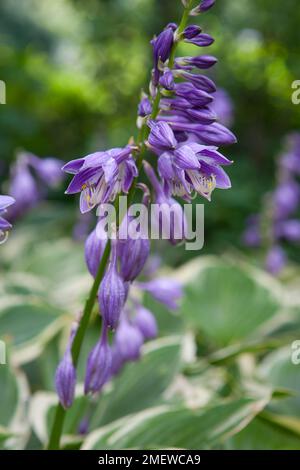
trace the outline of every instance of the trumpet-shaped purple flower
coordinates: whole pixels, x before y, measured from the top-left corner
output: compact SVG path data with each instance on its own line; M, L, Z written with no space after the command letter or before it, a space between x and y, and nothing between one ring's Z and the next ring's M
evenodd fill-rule
M92 393L96 393L100 391L109 378L111 373L112 357L112 353L111 348L108 342L108 338L107 329L104 323L100 340L98 341L96 345L92 350L89 355L87 363L84 387L85 394Z
M115 197L122 191L127 194L134 179L138 173L137 168L131 154L133 149L130 145L124 148L116 148L103 152L97 152L76 160L71 161L63 167L64 171L75 175L72 180L66 191L67 194L81 193L80 200L80 209L82 213L87 212L99 204L110 201L114 201Z
M190 199L193 190L210 200L212 191L216 188L226 189L231 187L230 179L222 168L223 165L230 165L232 162L225 157L214 147L207 147L196 143L178 144L171 128L166 122L160 122L156 123L151 123L151 130L148 141L152 149L159 155L158 166L160 174L163 180L166 193L175 195Z
M126 287L117 269L117 248L115 242L112 245L112 254L110 263L100 285L98 296L100 311L106 324L109 328L114 329L117 327L118 321L126 299Z
M4 195L0 195L0 238L6 237L7 232L11 230L12 226L6 219L1 216L5 213L7 208L15 203L15 199L13 197Z

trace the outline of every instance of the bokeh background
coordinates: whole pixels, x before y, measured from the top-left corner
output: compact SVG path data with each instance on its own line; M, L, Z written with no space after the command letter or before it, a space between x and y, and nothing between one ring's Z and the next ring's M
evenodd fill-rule
M228 92L233 102L233 130L238 138L238 144L224 151L235 163L229 169L233 187L230 191L215 191L212 203L206 203L205 228L205 245L201 253L170 248L165 244L157 246L174 275L187 282L187 296L180 316L170 317L157 306L151 306L159 318L161 338L191 335L197 362L178 371L172 361L174 351L165 351L151 361L146 357L150 375L155 373L155 364L164 364L165 369L149 383L151 393L138 408L134 392L140 398L143 391L129 388L145 369L144 363L130 365L128 375L120 381L124 390L115 396L116 403L103 417L101 412L92 429L123 416L164 402L168 388L174 378L164 376L166 367L178 374L171 401L178 395L198 410L190 418L179 416L174 430L186 420L191 430L190 440L176 439L173 434L161 444L214 448L300 448L299 396L291 398L289 388L299 392L300 369L290 362L290 346L300 330L298 287L300 254L297 244L290 249L292 267L283 282L270 277L261 270L261 253L246 249L240 241L246 218L260 209L262 196L274 187L276 163L287 133L300 130L300 107L291 103L292 81L300 79L299 40L300 9L297 0L218 0L215 8L199 20L205 31L217 39L209 51L220 59L212 75L217 84ZM178 0L3 0L0 4L0 79L6 83L7 103L0 106L0 171L1 195L8 192L11 167L19 151L25 149L41 157L52 156L67 161L95 151L126 144L130 136L136 133L136 112L141 87L146 89L151 65L150 41L168 22L178 20L182 7ZM14 230L7 244L1 246L1 279L0 333L11 346L12 362L28 385L23 413L23 438L9 446L37 448L45 439L45 415L53 400L53 374L72 319L80 307L91 281L85 270L83 259L83 241L74 235L74 227L78 221L78 199L63 194L65 184L50 192L47 199L14 223ZM210 411L200 408L229 398L238 402L237 408L226 410L234 423L235 431L229 426L220 440L213 431L208 436L195 417ZM1 365L0 373L7 392L2 402L3 428L13 430L16 420L14 406L9 397L18 395L14 369L5 375ZM149 441L138 443L138 433L127 442L117 441L116 446L159 445L150 433ZM247 429L228 441L228 436L236 433L241 417L248 422L261 410L260 416L252 421L253 431ZM266 411L263 404L276 397L283 400ZM78 423L74 417L68 433L75 435ZM183 45L181 53L195 52L194 46ZM171 348L179 347L177 342L164 342ZM200 440L191 439L195 431Z

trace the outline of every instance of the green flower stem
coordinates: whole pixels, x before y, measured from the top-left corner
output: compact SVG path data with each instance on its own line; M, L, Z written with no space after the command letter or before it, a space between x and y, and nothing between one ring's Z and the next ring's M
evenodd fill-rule
M91 315L96 299L99 287L102 279L109 259L111 248L111 244L109 240L105 248L96 277L93 284L86 302L79 326L73 341L72 350L72 356L75 369L77 366L79 357L84 338L90 319ZM58 402L55 413L54 421L52 427L48 446L47 450L57 450L60 446L60 441L63 430L64 419L67 411ZM140 130L137 143L140 147L139 153L137 157L137 169L141 171L143 158L146 148L145 141L149 134L149 129L145 123ZM189 13L191 6L192 0L185 9L178 29L178 34L182 33L186 26L188 21ZM153 110L151 116L152 120L156 118L159 112L159 105L161 97L161 93L159 90L153 103ZM137 178L136 178L128 194L128 207L133 200L136 190ZM174 64L175 54L178 42L176 41L172 48L168 67L172 68ZM118 199L116 205L116 211L118 215Z

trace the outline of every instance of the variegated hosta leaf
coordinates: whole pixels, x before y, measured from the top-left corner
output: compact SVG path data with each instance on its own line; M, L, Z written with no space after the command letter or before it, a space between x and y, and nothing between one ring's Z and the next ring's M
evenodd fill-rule
M152 408L116 421L93 432L85 440L81 449L122 449L135 448L139 449L152 448L175 448L198 449L208 449L221 447L223 442L230 436L240 431L268 404L268 398L260 400L248 399L238 400L202 409L192 409L167 405Z

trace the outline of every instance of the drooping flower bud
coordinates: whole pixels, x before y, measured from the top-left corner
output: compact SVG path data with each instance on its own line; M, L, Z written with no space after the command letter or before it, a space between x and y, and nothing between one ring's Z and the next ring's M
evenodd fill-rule
M278 275L282 270L286 264L286 255L284 251L279 245L274 245L267 254L266 263L265 263L267 271L274 275Z
M77 329L77 325L72 329L65 353L63 357L56 370L55 379L55 385L58 396L61 404L65 409L70 407L72 404L74 399L76 382L76 370L73 363L71 349L74 337Z
M137 238L138 239L127 238L127 240L120 241L118 244L118 253L120 261L120 270L122 277L125 281L133 281L141 272L145 264L150 252L150 243L149 239Z
M110 376L112 360L112 353L108 341L107 328L104 323L100 340L98 341L96 345L92 350L89 355L87 363L85 380L84 387L85 394L99 392Z
M152 112L152 106L150 101L147 95L143 95L141 100L138 106L138 115L141 117L145 117L151 114Z
M13 167L9 193L13 196L16 202L14 206L10 212L12 218L18 217L24 214L28 210L35 206L41 198L41 193L31 173L28 168L26 163L20 158Z
M159 82L161 86L167 90L173 90L175 85L173 75L171 71L170 70L166 70L168 71L165 71L161 78Z
M98 225L90 234L86 240L85 245L85 258L88 269L92 276L95 278L98 270L99 266L107 241L108 240L103 237L99 235ZM104 231L103 234L104 236Z
M183 37L186 39L192 39L200 34L202 30L200 26L196 25L190 25L186 27L183 33Z
M157 323L155 318L151 311L147 309L143 306L142 305L138 305L136 311L136 315L134 319L134 323L140 331L142 334L145 340L148 340L156 337L157 335Z
M28 162L36 172L39 177L46 185L54 187L62 181L63 177L62 167L64 162L58 159L50 157L44 158L40 158L34 155L30 154L28 156Z
M119 325L117 329L116 334L115 340L117 349L124 361L134 361L139 359L142 345L143 345L143 337L141 331L128 320L124 312Z
M148 144L154 149L159 150L169 150L176 147L177 143L174 134L172 130L168 124L164 122L149 121L148 124L151 130L148 140Z
M155 202L159 211L158 216L153 219L153 226L162 238L169 240L171 244L175 245L179 243L184 239L187 232L187 221L181 205L176 200L171 197L166 195L161 184L159 182L153 169L150 164L144 161L144 169L152 185L155 192Z
M112 329L115 329L118 323L122 308L123 308L126 296L126 291L124 282L118 272L117 267L117 251L116 243L112 243L112 247L111 260L102 281L100 285L98 296L100 311L107 326Z
M159 62L164 63L169 58L172 48L174 40L174 29L171 25L164 30L155 38L151 42L153 49L154 71L154 75L153 79L155 87L158 83L160 74L159 69Z
M181 298L183 294L182 287L180 283L174 279L166 278L159 278L144 282L139 282L138 287L148 292L159 302L165 305L170 309L177 309L178 307L177 301Z
M193 67L201 69L206 69L210 68L216 64L217 63L217 59L213 56L207 55L199 55L201 56L187 57L180 57L175 60L175 64L180 67L183 66Z
M207 47L214 43L214 39L208 34L202 33L190 39L186 39L185 41L189 43L193 44L199 47Z
M71 354L70 352L67 352L59 364L56 371L55 379L56 389L60 402L65 409L70 407L72 404L74 399L76 380L76 371L73 364Z
M200 4L198 6L191 10L190 14L191 16L195 16L199 15L199 14L207 11L214 6L215 2L215 0L202 0Z

